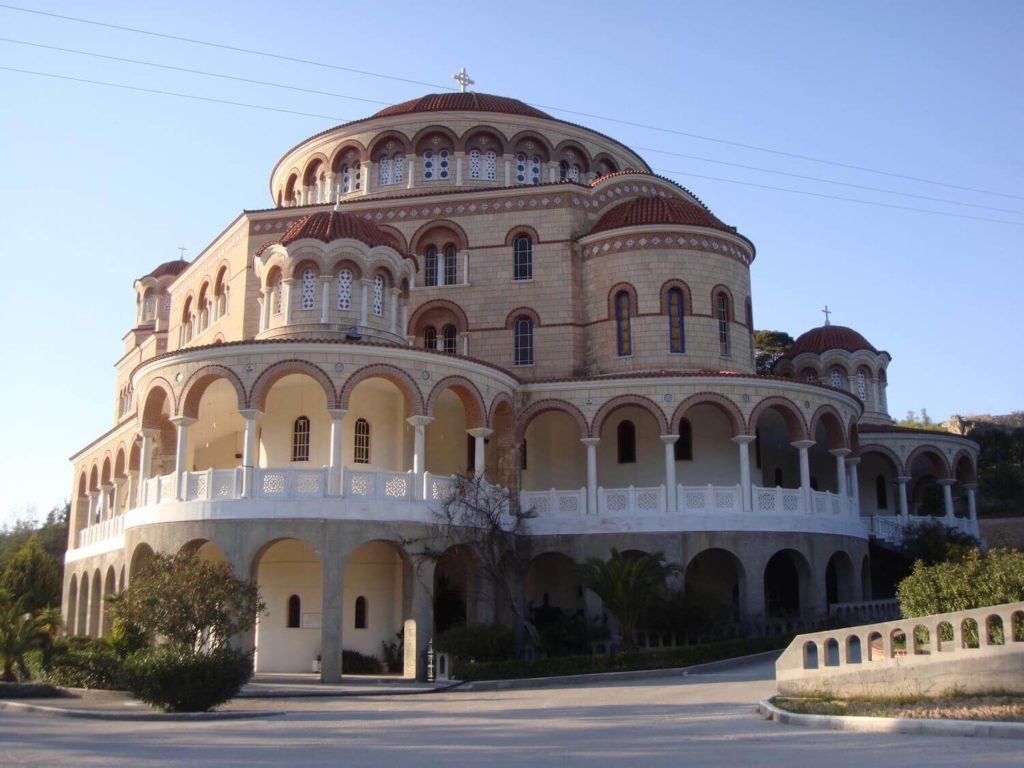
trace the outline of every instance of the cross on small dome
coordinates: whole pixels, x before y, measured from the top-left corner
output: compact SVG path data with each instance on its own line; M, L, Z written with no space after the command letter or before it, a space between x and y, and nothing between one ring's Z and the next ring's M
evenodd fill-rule
M452 76L452 79L460 86L460 92L464 93L466 90L466 86L475 84L475 81L470 78L467 73L465 67L462 67L460 72Z
M829 319L831 312L826 304L822 311L825 315L825 321L824 325L829 327L830 321Z

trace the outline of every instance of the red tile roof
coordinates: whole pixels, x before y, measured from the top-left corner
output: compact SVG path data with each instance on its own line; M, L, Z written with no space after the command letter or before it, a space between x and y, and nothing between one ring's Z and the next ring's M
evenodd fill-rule
M858 332L848 327L835 325L827 325L812 329L799 336L782 357L791 359L803 353L820 354L830 350L843 350L851 353L861 350L866 350L877 354L878 350L874 347Z
M455 92L449 93L428 94L424 96L384 108L371 117L383 117L422 112L467 111L489 112L527 116L550 120L554 119L549 115L516 99L475 92Z
M162 263L145 277L159 278L170 275L175 276L179 275L189 266L190 262L180 259Z
M712 228L735 234L736 229L725 224L706 209L695 203L679 198L668 198L657 196L637 197L613 208L602 215L589 234L593 234L613 229L643 225L677 224Z
M288 245L296 240L311 238L327 243L344 238L355 239L372 247L382 245L394 247L394 243L373 223L353 214L332 210L314 212L303 217L284 233L279 240L267 243L259 249L259 253L272 244Z

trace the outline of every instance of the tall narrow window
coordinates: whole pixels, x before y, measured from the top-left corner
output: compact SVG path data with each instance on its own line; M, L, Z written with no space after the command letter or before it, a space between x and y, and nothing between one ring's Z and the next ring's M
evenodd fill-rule
M351 309L352 305L352 294L353 274L351 270L344 268L338 272L337 279L337 295L338 293L337 306L338 310L346 311Z
M273 293L273 312L276 314L281 314L282 304L283 283L279 278L278 281L272 289Z
M668 307L670 353L685 353L685 346L684 312L683 291L678 288L671 288L668 293L667 299Z
M539 154L531 156L530 169L530 183L534 185L540 184L542 181L542 171L543 161Z
M422 164L423 168L423 177L425 181L440 180L444 180L449 178L450 165L450 151L447 149L442 149L436 152L429 150L424 151Z
M520 470L524 471L528 469L528 462L527 441L524 439L521 445L520 452Z
M679 429L679 435L674 445L674 457L676 461L689 461L693 459L692 435L692 427L690 422L685 418L680 420Z
M368 623L367 598L364 596L358 596L355 601L354 614L354 629L368 629Z
M842 376L841 372L837 368L831 372L831 385L833 388L842 389Z
M716 298L716 316L718 324L718 328L720 347L720 354L723 356L729 356L731 352L729 321L729 307L728 298L725 293L719 293Z
M617 459L620 464L636 462L636 437L635 426L632 421L624 420L618 425L617 432Z
M366 464L370 463L370 425L366 419L360 418L355 423L353 455L354 462Z
M302 272L301 303L302 310L310 310L314 308L315 304L316 280L317 273L313 268L308 268Z
M455 285L457 277L457 252L455 244L449 244L444 247L443 256L444 285Z
M289 597L287 607L287 628L299 628L301 625L301 602L298 595L293 594Z
M392 175L392 183L399 184L403 182L404 176L405 158L403 153L398 153L393 156Z
M520 316L513 323L514 343L514 365L533 365L533 320L526 316Z
M373 308L374 314L380 317L384 315L384 281L382 275L375 275L373 285Z
M454 355L457 351L457 334L456 329L453 325L449 324L443 327L442 332L442 348L445 353Z
M429 326L424 329L424 347L428 349L437 350L437 332L436 328L432 326Z
M496 180L497 174L497 159L496 152L492 150L485 153L483 159L483 178L486 180Z
M438 252L436 247L432 246L428 246L425 253L424 274L424 282L426 286L436 286L438 283Z
M532 279L532 239L524 234L515 238L513 246L514 248L514 280L528 280Z
M857 390L858 396L861 401L866 401L867 397L866 376L864 371L858 371L857 378Z
M310 420L304 416L300 416L295 421L293 425L292 454L292 462L300 462L309 461L310 445Z
M880 510L888 510L888 504L887 483L884 475L879 474L876 478L875 487L876 485L876 508Z
M481 160L482 158L480 150L474 149L469 152L469 178L475 180L481 178L482 163Z
M389 185L392 183L392 161L390 157L385 155L378 158L379 184L380 186Z
M625 291L621 291L615 296L616 328L618 356L631 356L631 299L629 293Z

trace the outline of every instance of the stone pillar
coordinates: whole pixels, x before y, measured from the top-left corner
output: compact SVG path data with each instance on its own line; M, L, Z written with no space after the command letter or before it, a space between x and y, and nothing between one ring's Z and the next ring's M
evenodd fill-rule
M939 485L942 486L944 503L945 517L947 525L951 526L955 525L955 517L952 494L952 486L955 482L955 479L947 479L938 480Z
M284 322L287 326L292 323L292 315L293 311L292 302L292 295L295 282L295 278L287 278L283 280L283 290L282 301L284 305Z
M139 496L139 470L128 470L126 474L126 493L124 499L124 509L127 511L137 505Z
M849 471L849 477L854 514L856 516L860 516L859 491L859 484L858 467L861 461L860 457L846 458L846 465Z
M804 509L809 512L812 508L809 465L808 448L816 444L814 440L799 440L791 443L792 446L798 449L799 453L800 478L801 484L802 497L804 501Z
M840 448L828 451L835 457L836 463L836 467L838 494L843 500L848 497L848 489L846 471L846 457L852 452L846 448Z
M678 502L674 445L680 436L674 434L659 435L664 447L666 502L666 508L668 512L677 512Z
M320 322L326 325L329 321L330 299L330 291L332 279L332 275L320 275L322 290L322 301Z
M342 671L341 662L343 642L343 599L345 559L336 555L329 549L325 548L321 562L323 577L321 619L321 681L325 683L335 683L341 680Z
M359 319L360 325L365 327L368 322L368 300L370 284L370 280L363 278L360 281L360 296Z
M909 524L909 508L908 501L907 486L912 477L898 476L896 480L898 484L899 510L904 525Z
M596 449L600 441L600 437L588 437L581 438L581 442L586 446L587 456L587 515L598 515L597 482L597 472Z
M752 511L752 488L750 462L749 445L756 439L756 435L738 435L731 438L733 442L737 444L739 453L740 481L742 491L742 505L743 511L748 512Z
M406 419L407 423L413 426L415 431L414 437L413 473L415 478L414 495L417 500L423 500L425 496L424 482L425 462L425 429L435 418L428 416L413 416Z
M116 515L116 507L119 497L117 482L112 482L103 487L104 493L107 501L105 518L110 519Z
M262 292L258 298L259 314L258 332L262 332L269 327L270 295Z
M136 505L141 507L144 503L145 491L145 484L151 473L152 460L153 440L160 433L159 429L151 428L142 428L139 433L142 439L140 454L140 468L139 473L140 481L138 485L138 493Z
M508 187L512 185L511 162L507 157L504 161L504 186Z
M467 429L467 433L474 438L474 476L479 477L483 477L485 468L485 440L495 432L491 429L483 427Z
M371 168L371 161L362 161L360 166L361 170L360 181L360 185L361 195L367 195L369 192Z
M398 334L398 308L400 293L400 289L392 287L389 291L391 298L389 302L389 330L394 334Z
M433 605L434 561L423 559L411 566L411 579L406 582L409 596L408 610L404 625L404 677L426 681L426 661L424 652L432 639L433 627Z
M456 165L456 177L455 182L457 186L463 186L463 154L458 154L455 159Z
M327 409L331 420L329 465L327 494L331 496L341 495L342 449L343 444L342 423L347 411L346 409Z
M977 519L976 500L976 494L977 484L966 484L964 488L966 492L969 518L972 523L973 528L976 524Z
M238 413L245 421L243 441L242 474L242 485L241 494L242 498L251 498L255 496L254 490L255 468L258 459L256 447L257 419L263 415L262 411L255 409L241 409Z
M191 417L179 416L170 418L171 423L177 427L177 441L175 467L175 498L179 500L185 500L187 489L185 479L185 474L188 470L186 465L188 441L188 427L197 420Z
M101 495L102 491L99 489L94 489L89 492L89 512L88 516L87 527L92 525L98 522L99 512L101 508Z
M407 334L408 324L408 301L403 299L400 303L400 328L399 332L401 336Z
M413 189L415 185L415 157L410 157L408 161L407 186L408 189Z

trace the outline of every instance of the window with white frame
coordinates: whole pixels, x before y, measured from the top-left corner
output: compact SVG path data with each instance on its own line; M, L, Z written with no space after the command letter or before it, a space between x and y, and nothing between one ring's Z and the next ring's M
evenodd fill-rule
M304 311L313 309L315 305L316 283L317 272L311 268L306 268L302 274L301 301L301 307Z
M834 388L842 388L842 374L838 369L834 369L831 373L831 386Z
M469 178L476 180L482 178L482 153L477 149L472 149L469 154Z
M514 365L521 366L532 365L534 356L533 321L529 316L520 316L513 323L514 345Z
M729 322L729 300L726 294L723 292L717 295L716 302L716 315L718 326L720 349L721 356L729 356L731 353L731 346Z
M497 156L495 151L489 150L483 154L483 178L486 180L496 180L497 176Z
M514 243L514 280L531 280L533 276L532 273L532 241L530 237L526 235L520 235L515 238Z
M353 274L350 269L344 268L337 273L337 309L345 311L350 310L352 306L352 294Z
M577 182L581 181L581 169L578 164L570 163L564 160L559 163L560 177L561 180L567 180Z
M436 151L430 150L423 151L423 167L422 172L424 181L443 180L448 179L450 174L450 152L447 148Z
M341 180L336 189L341 194L347 194L359 190L361 186L361 173L359 167L355 166L344 165L341 169Z
M379 316L383 316L384 312L384 281L382 275L375 275L373 283L373 310L375 315Z
M519 184L531 184L535 185L541 183L542 163L542 158L536 154L531 155L521 152L516 154L516 182Z
M436 246L428 246L425 251L424 266L424 284L427 286L436 286L438 283L438 252Z
M359 463L366 464L370 463L370 425L365 418L356 419L354 431L353 459L355 463Z
M457 332L454 325L448 324L443 327L442 332L442 348L445 353L454 354L457 352Z
M456 284L457 276L457 252L455 244L448 244L444 247L443 256L443 269L444 285L452 285Z
M404 176L404 166L405 158L403 153L397 153L393 155L383 155L378 158L378 178L380 186L384 186L402 183Z
M295 421L293 425L292 447L291 460L294 462L302 462L309 461L310 455L310 420L305 416L299 416Z
M861 401L866 401L867 397L866 375L865 375L864 371L858 371L857 378L857 390L858 396Z

